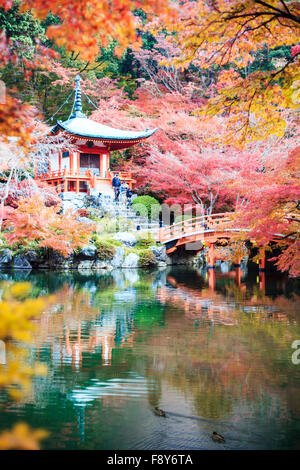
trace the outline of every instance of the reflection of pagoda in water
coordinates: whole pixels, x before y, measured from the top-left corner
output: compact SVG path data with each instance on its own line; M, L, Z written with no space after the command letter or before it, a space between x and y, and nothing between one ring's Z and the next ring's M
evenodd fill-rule
M88 354L101 354L101 365L107 365L111 364L113 349L122 347L126 343L131 343L133 338L133 307L136 302L136 289L132 284L138 280L137 274L115 272L110 275L112 284L110 284L111 296L108 303L102 300L102 288L90 280L84 284L89 290L82 289L77 290L75 286L71 288L67 282L60 290L55 293L55 304L41 318L39 322L39 333L36 338L38 345L38 354L40 349L50 348L51 362L56 366L70 365L73 370L79 370L84 360L88 360Z
M51 358L53 363L57 365L71 365L73 369L79 370L82 365L83 353L99 353L101 350L102 366L111 364L112 352L115 347L120 347L123 343L132 341L133 329L133 319L131 311L127 312L122 309L118 306L113 306L112 310L99 312L96 318L90 322L78 320L72 321L67 325L64 326L64 332L59 341L51 344Z

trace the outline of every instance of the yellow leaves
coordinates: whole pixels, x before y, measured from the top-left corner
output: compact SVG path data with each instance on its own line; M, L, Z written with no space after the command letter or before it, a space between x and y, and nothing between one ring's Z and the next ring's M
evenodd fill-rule
M255 72L245 78L237 75L234 71L229 70L221 73L215 96L208 100L207 104L199 112L200 115L209 119L212 115L226 115L227 131L222 138L222 142L226 144L233 144L243 147L249 142L267 139L270 135L283 137L286 126L286 121L283 112L288 105L285 95L284 88L275 83L271 83L270 78L268 73ZM216 138L220 141L220 135Z
M6 431L0 434L0 450L39 450L39 442L44 439L49 435L46 431L40 429L36 430L32 430L24 423L18 423L13 427L11 431Z
M187 2L180 7L180 19L175 25L169 24L169 32L177 31L175 38L182 54L175 61L176 66L187 66L192 62L197 68L209 68L217 66L234 66L240 73L235 73L231 70L225 70L219 74L213 97L209 100L208 105L202 109L201 113L209 116L218 114L225 116L229 124L225 143L232 143L232 138L237 145L243 146L253 140L262 140L272 135L282 137L286 126L282 111L287 108L296 108L300 101L300 93L297 73L298 49L293 48L291 59L286 58L279 66L275 64L273 70L264 71L260 70L249 75L249 65L253 63L257 52L265 48L267 52L279 46L299 44L299 9L292 16L279 1L267 2L263 5L254 0L242 1L238 0L228 1L221 0L212 2L201 0L195 2ZM270 4L274 5L278 14L275 16ZM266 65L270 66L270 57ZM291 1L289 7L293 6Z
M0 339L5 346L4 350L5 356L5 364L0 365L0 388L5 388L13 400L20 400L30 391L31 383L31 378L36 375L46 375L47 369L44 364L36 363L31 366L26 363L28 355L27 350L18 343L23 342L27 342L31 340L32 334L34 327L33 319L39 317L51 298L42 298L34 299L26 298L31 294L32 288L31 284L27 282L12 284L3 284L2 287L0 306ZM42 430L31 430L25 423L17 423L11 431L6 431L0 434L0 450L10 449L23 450L39 450L39 441L47 437L48 433Z
M5 297L11 297L19 299L23 299L29 295L32 288L31 284L28 282L19 282L21 283L14 284L9 287L5 293Z
M51 297L47 298L27 298L31 293L32 287L28 282L24 282L11 285L7 284L2 285L2 299L0 302L0 339L5 343L6 364L0 367L0 387L8 387L9 394L15 399L19 399L23 397L24 393L30 391L30 378L35 375L45 374L46 370L44 366L38 363L33 366L26 365L27 353L25 349L15 343L20 342L27 343L31 341L35 326L32 319L39 317L48 303L52 300Z

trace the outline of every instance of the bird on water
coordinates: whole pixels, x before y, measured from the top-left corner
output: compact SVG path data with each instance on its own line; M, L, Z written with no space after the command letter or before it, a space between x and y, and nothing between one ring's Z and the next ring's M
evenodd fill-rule
M211 436L211 437L215 442L222 443L226 442L224 437L216 432L214 431Z
M154 410L154 412L156 415L166 417L166 415L165 411L162 410L157 407L155 407Z

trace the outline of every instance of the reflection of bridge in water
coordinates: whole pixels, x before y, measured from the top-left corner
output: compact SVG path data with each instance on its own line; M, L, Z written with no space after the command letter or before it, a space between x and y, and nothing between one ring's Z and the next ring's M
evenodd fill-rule
M175 305L184 311L186 317L196 320L205 320L229 326L236 325L238 322L239 309L241 304L239 299L232 299L232 302L228 303L228 298L216 290L216 279L234 279L239 292L246 292L246 283L242 281L243 274L240 268L235 268L235 270L224 273L208 270L207 276L208 284L208 288L190 287L184 282L177 281L175 277L171 275L166 276L169 286L161 286L158 290L157 295L160 302L166 304ZM256 313L260 308L265 316L272 316L284 321L287 317L272 304L266 306L262 309L262 304L255 294L247 298L243 296L243 311ZM266 278L265 272L260 272L257 281L257 286L262 295L265 293Z

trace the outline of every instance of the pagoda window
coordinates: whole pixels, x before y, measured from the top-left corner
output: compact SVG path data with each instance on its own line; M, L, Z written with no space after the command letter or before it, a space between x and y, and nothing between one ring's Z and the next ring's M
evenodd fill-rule
M80 156L80 169L91 169L93 173L97 175L98 177L100 174L100 156L99 154L95 154L81 153Z

